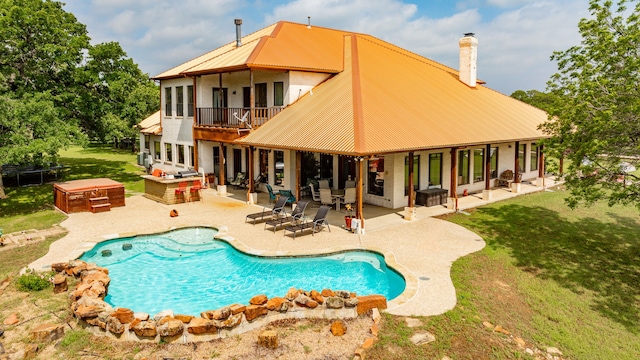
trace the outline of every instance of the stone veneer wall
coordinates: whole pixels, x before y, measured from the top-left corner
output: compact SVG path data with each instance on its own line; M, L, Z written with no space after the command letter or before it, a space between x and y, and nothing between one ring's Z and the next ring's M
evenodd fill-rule
M170 310L161 311L152 317L145 313L136 313L126 308L114 308L104 301L110 280L107 269L79 260L74 260L67 263L52 264L52 269L62 274L77 277L81 280L70 294L71 308L79 323L96 334L109 336L116 339L128 341L169 342L191 342L206 341L243 333L263 326L273 321L284 319L319 318L331 319L352 318L368 313L372 308L387 309L386 297L380 295L357 296L349 291L324 289L320 292L291 288L284 297L276 297L268 299L266 295L256 295L250 301L249 305L235 304L219 309L202 312L199 316L175 314Z

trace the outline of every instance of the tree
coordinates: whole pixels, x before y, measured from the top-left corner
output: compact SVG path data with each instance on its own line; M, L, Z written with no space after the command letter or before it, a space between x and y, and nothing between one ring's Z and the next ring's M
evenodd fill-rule
M118 43L107 43L90 46L85 25L79 23L73 14L64 11L60 2L48 0L0 0L0 170L3 164L28 164L43 165L57 161L58 151L71 145L84 143L87 137L104 141L131 138L134 134L133 126L159 107L159 98L156 86L125 53ZM3 183L0 171L0 199L4 197Z
M105 142L112 141L117 144L121 140L135 136L134 125L159 108L158 89L154 82L150 80L126 54L117 42L107 42L90 47L88 51L87 62L77 73L77 80L80 85L79 91L80 95L75 99L74 108L74 116L79 119L82 127L90 138Z
M600 200L607 200L609 204L632 204L640 209L640 180L637 173L632 171L640 165L640 81L640 30L639 26L640 4L636 4L632 12L625 5L631 1L622 0L617 3L615 10L612 1L590 0L591 18L580 20L578 27L582 38L582 43L563 51L554 52L551 58L558 62L558 73L552 76L548 84L548 90L559 99L549 110L551 117L541 128L552 137L545 142L546 150L558 156L565 154L570 161L566 182L571 194L567 201L572 208L580 204L588 205Z
M537 90L531 90L525 91L521 90L517 90L510 95L511 97L536 107L549 112L553 107L557 101L557 98L551 93L541 92Z

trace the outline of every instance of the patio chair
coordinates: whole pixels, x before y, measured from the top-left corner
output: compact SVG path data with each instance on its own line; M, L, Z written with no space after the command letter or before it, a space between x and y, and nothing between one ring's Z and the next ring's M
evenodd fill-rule
M356 186L356 181L354 180L349 180L345 181L345 189L351 188L355 188Z
M177 203L179 198L182 198L182 202L185 202L185 195L188 182L184 181L186 182L179 182L178 186L179 187L175 189L174 194L175 202Z
M318 185L319 189L329 189L329 181L325 179L326 180L318 180Z
M245 182L245 178L246 178L245 174L241 172L239 172L238 174L237 172L236 178L230 182L229 183L229 184L234 186L237 187L243 186Z
M296 198L293 194L291 190L280 190L279 193L280 197L286 197L287 199L287 203L290 204L296 202Z
M275 217L266 222L264 227L266 231L267 225L274 227L273 230L275 234L275 232L278 226L281 226L286 223L295 223L301 221L304 217L304 212L309 202L310 201L299 201L294 210L290 214L283 217Z
M280 197L276 202L271 209L264 207L262 212L254 213L246 215L245 224L249 219L253 219L252 224L256 225L255 224L258 219L263 220L267 217L271 217L276 216L285 211L284 208L286 204L286 198Z
M269 196L269 202L276 202L277 197L276 194L277 193L274 193L272 188L270 184L265 184L265 186L268 192Z
M354 187L352 188L347 188L345 189L345 193L343 201L343 204L354 204L356 201L356 188Z
M331 190L329 189L322 189L322 187L319 191L320 195L320 200L321 204L325 205L334 206L336 202L336 198L331 196Z
M314 186L315 185L311 183L309 184L312 197L313 201L317 201L319 202L321 201L319 193L315 190Z
M293 237L295 240L296 233L299 231L303 231L307 229L312 229L312 236L317 231L321 231L325 224L330 233L330 226L326 218L329 211L331 207L323 205L319 209L312 221L299 224L294 224L285 228L284 233L286 234L287 231L293 232Z

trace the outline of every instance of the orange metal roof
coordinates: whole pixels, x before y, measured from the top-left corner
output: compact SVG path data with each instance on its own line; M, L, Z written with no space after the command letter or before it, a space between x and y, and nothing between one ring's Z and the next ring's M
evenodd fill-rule
M546 137L537 127L548 118L545 112L481 85L471 88L459 81L457 71L368 35L344 33L342 57L345 69L314 89L313 94L305 96L238 142L248 145L356 155L378 154L392 152L535 139Z
M160 115L160 109L158 111L152 114L143 120L137 125L139 128L141 133L148 134L158 135L161 133L161 129L160 122L161 122Z
M234 41L212 51L155 76L154 79L164 79L176 77L197 75L243 69L255 68L295 69L300 70L334 73L342 71L343 66L342 55L342 38L346 32L320 27L308 27L304 25L281 21L242 38L242 46L238 47Z

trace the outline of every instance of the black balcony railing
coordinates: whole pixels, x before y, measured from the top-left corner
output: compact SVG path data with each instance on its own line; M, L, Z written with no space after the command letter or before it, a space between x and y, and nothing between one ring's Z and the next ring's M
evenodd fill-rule
M282 110L282 107L254 108L252 117L251 115L252 111L248 108L211 108L197 108L197 126L231 128L246 128L250 127L243 123L243 119L253 128L258 127L266 122Z

